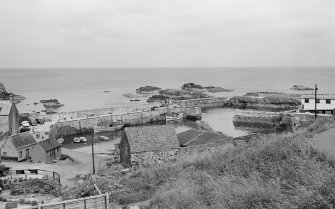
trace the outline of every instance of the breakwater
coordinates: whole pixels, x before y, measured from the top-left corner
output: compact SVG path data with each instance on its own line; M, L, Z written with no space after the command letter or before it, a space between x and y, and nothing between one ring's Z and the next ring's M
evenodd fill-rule
M199 120L201 119L201 109L198 107L177 107L169 109L165 107L152 110L143 111L129 112L118 115L111 115L113 114L106 115L88 116L87 114L86 118L68 119L64 116L65 120L60 120L54 124L49 133L49 138L58 138L70 135L80 134L89 132L93 130L95 126L102 127L109 127L109 125L118 120L123 122L127 126L132 126L148 124L157 122L161 122L165 121L166 115L168 111L179 113L183 113L186 117ZM69 113L65 113L63 114L69 116ZM97 114L102 112L96 112ZM89 112L94 112L93 110Z
M227 107L228 103L228 100L225 98L200 98L202 99L198 99L180 100L176 101L176 105L177 104L181 106L198 107L200 107L201 109L216 108L220 108Z

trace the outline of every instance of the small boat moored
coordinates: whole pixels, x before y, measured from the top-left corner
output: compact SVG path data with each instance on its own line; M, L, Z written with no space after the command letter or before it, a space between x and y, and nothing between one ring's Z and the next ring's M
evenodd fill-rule
M166 121L171 121L182 120L183 118L183 113L175 113L169 116L167 114L166 118Z

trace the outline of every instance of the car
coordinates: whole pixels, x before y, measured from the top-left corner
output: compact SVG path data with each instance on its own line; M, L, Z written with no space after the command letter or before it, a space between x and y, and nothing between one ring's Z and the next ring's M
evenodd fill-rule
M110 139L106 136L101 136L100 139L106 141L108 141Z
M23 127L30 127L30 125L28 121L22 121L21 124Z
M73 140L75 143L79 143L80 142L80 138L76 137L75 136Z
M87 142L87 138L85 137L80 137L80 142L82 142L86 143Z
M31 124L33 126L37 126L37 125L36 121L32 121Z

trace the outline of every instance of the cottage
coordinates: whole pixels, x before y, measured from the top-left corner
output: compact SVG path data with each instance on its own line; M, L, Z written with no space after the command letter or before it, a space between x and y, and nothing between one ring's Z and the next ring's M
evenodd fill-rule
M8 135L12 135L18 133L19 133L19 117L18 110L15 104L15 103L12 102L8 100L0 100L0 135L6 133L10 134Z
M209 144L224 144L231 143L233 139L233 138L226 135L220 133L210 132L201 131L193 129L186 131L178 134L177 137L179 141L181 147L186 147L198 145Z
M42 141L38 142L36 146L33 149L33 151L31 155L31 159L35 162L51 163L55 160L57 160L62 157L61 148L61 144L55 139L49 139Z
M171 160L175 159L175 156L180 148L174 127L169 125L159 125L155 126L129 127L125 128L122 134L120 145L120 162L125 164L129 166L136 165L146 165L160 163Z
M335 114L334 109L335 111L335 95L319 94L318 93L316 101L315 100L315 95L311 94L307 95L303 95L301 98L301 105L302 103L301 110L303 112L309 112L314 113L315 111L315 102L316 102L316 107L317 113L322 114Z
M31 158L31 154L33 149L36 145L36 141L33 135L27 132L17 134L10 136L6 139L1 147L1 158L4 159L11 159L19 161L28 160L32 159Z

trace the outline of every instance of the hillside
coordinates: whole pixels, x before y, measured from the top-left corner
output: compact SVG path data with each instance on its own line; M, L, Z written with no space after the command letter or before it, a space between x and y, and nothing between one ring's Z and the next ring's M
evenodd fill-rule
M334 125L334 121L318 121L297 134L290 133L279 135L274 134L263 136L256 140L244 145L240 145L230 150L222 148L209 152L193 155L170 164L138 170L124 177L112 188L111 197L120 204L124 204L146 201L145 208L244 208L335 208L335 159L309 145L309 138L313 133Z

